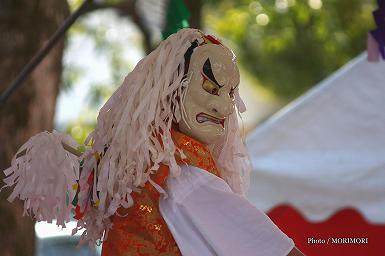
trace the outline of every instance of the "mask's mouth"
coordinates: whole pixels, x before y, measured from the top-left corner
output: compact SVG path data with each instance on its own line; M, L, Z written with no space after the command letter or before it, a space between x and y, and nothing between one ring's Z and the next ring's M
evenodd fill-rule
M223 129L224 127L225 118L217 118L208 114L201 112L196 117L197 122L199 123L210 122L221 125Z

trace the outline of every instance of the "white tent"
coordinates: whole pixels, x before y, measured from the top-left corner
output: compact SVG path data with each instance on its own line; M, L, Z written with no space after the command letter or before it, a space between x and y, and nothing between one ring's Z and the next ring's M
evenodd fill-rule
M385 223L385 62L377 63L367 63L366 54L362 54L305 94L280 111L250 134L247 139L253 170L250 187L249 198L258 208L267 212L279 205L286 204L293 206L307 218L312 221L323 221L341 208L354 208L370 223Z

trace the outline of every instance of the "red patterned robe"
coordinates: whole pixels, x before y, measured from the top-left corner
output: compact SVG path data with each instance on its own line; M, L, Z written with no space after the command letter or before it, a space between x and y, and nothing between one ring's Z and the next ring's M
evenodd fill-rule
M136 255L140 256L155 255L166 255L170 256L177 255L181 255L180 251L168 227L160 213L159 206L159 202L160 194L150 182L147 182L140 193L134 192L132 194L134 205L128 209L120 208L112 218L113 228L109 231L107 241L103 242L102 256L127 256ZM173 140L177 147L181 149L187 158L182 160L179 156L175 156L179 165L185 164L195 166L207 171L219 177L219 172L211 155L207 147L195 140L172 129L171 133ZM153 181L164 188L169 174L168 166L162 164L156 174L151 177Z

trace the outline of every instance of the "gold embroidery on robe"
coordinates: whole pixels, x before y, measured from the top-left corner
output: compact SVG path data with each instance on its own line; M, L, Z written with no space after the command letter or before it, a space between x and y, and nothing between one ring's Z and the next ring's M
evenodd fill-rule
M113 226L108 235L108 239L103 244L102 256L144 256L157 255L168 256L181 255L178 247L168 227L160 213L159 206L159 200L160 194L148 181L140 193L134 191L132 194L134 205L128 209L120 208L112 218ZM171 134L174 142L179 149L181 149L187 158L183 159L179 156L176 156L177 163L181 165L185 164L195 166L208 171L215 175L219 176L219 172L211 155L207 147L195 140L175 130L171 130ZM150 178L164 189L169 173L169 167L161 164L159 170Z

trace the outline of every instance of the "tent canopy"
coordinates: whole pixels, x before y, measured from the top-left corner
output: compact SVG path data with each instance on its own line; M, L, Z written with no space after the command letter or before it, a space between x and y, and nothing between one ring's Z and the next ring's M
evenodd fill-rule
M363 53L305 94L284 108L250 134L246 141L253 166L249 198L258 208L268 211L281 204L288 204L296 208L310 221L322 221L340 209L353 208L362 214L366 220L372 223L385 223L385 63L368 63Z

